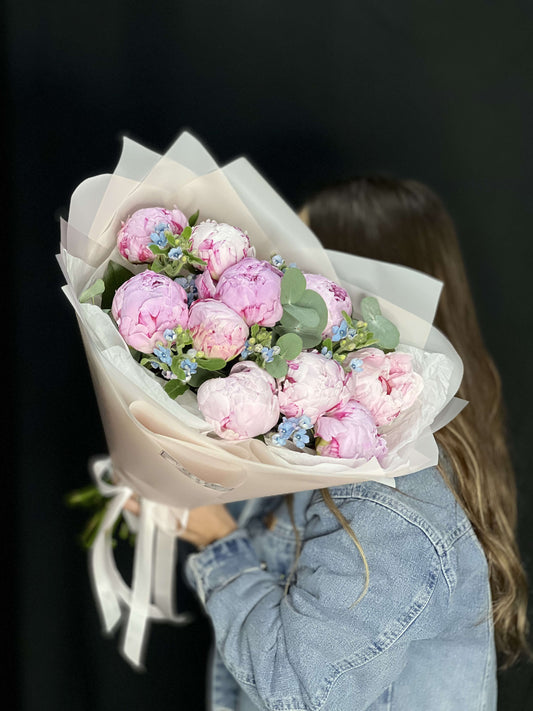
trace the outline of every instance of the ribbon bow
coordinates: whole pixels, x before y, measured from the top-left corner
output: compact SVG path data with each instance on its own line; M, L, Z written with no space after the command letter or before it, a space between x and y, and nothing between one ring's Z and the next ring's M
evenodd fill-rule
M179 531L187 526L188 510L172 508L144 499L140 500L140 515L134 527L137 533L134 554L132 586L128 587L117 568L113 554L111 532L126 503L134 492L127 486L108 483L105 478L112 468L110 457L100 457L92 460L89 465L90 472L101 494L110 499L104 516L89 554L89 572L101 619L106 633L111 634L120 622L125 622L121 651L128 661L137 668L143 668L144 643L151 620L170 621L176 623L184 623L190 620L190 614L176 614L174 600L175 565L177 553L176 538Z

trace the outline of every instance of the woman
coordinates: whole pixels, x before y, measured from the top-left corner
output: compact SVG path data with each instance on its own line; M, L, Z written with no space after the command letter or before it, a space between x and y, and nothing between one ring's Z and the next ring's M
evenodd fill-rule
M435 323L455 346L464 361L465 373L459 395L471 402L461 414L436 435L441 455L438 467L397 478L395 488L372 482L247 502L237 523L225 506L210 506L193 510L182 537L200 547L187 561L187 575L212 621L216 639L211 695L215 711L265 709L344 711L388 709L495 710L497 653L501 665L512 664L521 653L527 653L526 583L515 540L516 490L503 429L499 376L484 346L452 221L438 197L421 183L369 176L333 186L312 197L301 214L326 247L409 266L439 278L445 285Z

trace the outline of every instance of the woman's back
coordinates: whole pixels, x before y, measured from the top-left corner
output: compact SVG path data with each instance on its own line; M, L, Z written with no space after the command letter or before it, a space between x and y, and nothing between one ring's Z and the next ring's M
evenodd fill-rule
M214 708L233 708L226 697L242 696L236 708L307 709L342 711L365 709L481 709L496 709L495 657L487 563L469 521L436 468L397 478L397 489L372 481L329 489L333 500L361 543L369 569L369 586L361 600L366 577L364 562L349 536L325 504L319 491L294 494L292 513L283 497L253 500L244 507L235 544L249 551L239 559L246 570L236 577L221 549L204 558L202 552L190 560L189 573L197 588L202 587L225 663L246 693L242 692L217 659L213 686ZM295 527L303 545L287 595L284 588L297 554ZM215 612L224 607L224 616Z
M486 346L477 317L458 238L452 218L442 201L428 186L416 181L370 174L341 182L316 193L305 205L304 217L326 247L405 265L431 275L443 282L443 289L435 318L435 326L447 336L463 360L464 376L457 395L469 402L468 406L450 423L435 433L436 439L452 463L456 476L455 489L462 506L472 524L487 559L492 595L494 628L499 664L504 668L521 658L532 659L528 638L527 602L528 598L527 582L516 539L517 513L516 484L505 425L505 410L499 373Z

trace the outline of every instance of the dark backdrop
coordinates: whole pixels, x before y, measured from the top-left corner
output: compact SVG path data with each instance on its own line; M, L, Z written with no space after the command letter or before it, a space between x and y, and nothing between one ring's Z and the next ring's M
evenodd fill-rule
M6 144L2 169L6 174L4 240L10 243L10 261L3 267L14 296L8 314L17 316L6 340L5 388L13 397L6 411L5 516L15 543L6 550L14 571L11 604L4 606L5 629L16 638L16 649L5 669L17 698L10 707L26 711L147 709L165 704L177 709L203 709L204 671L210 628L188 597L182 603L196 612L196 620L189 628L153 627L145 674L134 673L116 652L116 641L102 638L87 576L85 557L74 541L84 518L63 506L63 493L87 483L87 458L106 448L74 315L60 291L62 279L54 258L59 242L58 215L66 213L70 193L83 178L114 169L124 133L157 150L164 150L183 128L189 128L206 143L220 163L245 153L295 208L318 185L359 171L386 170L428 183L443 197L456 221L487 344L502 374L509 413L509 434L520 490L520 542L530 577L533 566L531 545L533 490L529 462L532 399L530 305L533 160L532 143L533 6L529 0L404 0L256 1L156 0L136 6L125 0L93 0L89 3L6 0L4 30ZM522 666L501 676L500 709L532 708L531 667Z

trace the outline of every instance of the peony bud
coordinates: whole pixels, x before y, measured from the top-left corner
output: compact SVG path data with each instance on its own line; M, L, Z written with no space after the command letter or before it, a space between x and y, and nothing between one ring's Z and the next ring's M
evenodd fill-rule
M124 222L117 236L117 243L120 254L129 261L133 263L151 263L155 257L154 253L149 249L149 245L153 243L151 235L168 228L173 234L181 234L187 223L187 217L178 209L169 210L159 207L141 208L135 212Z
M327 414L318 418L315 425L316 449L319 455L339 458L360 459L367 461L375 456L378 460L386 454L387 448L384 438L378 434L376 425L372 416L366 408L354 400L351 400Z
M278 395L279 399L281 412L288 417L299 417L306 414L310 419L312 425L318 417L338 406L349 398L344 386L345 374L341 365L336 361L317 353L309 352L302 352L297 358L288 362L289 368L287 376L281 381Z
M249 326L256 323L266 327L272 327L282 318L283 310L280 299L282 273L268 262L252 258L246 258L225 270L218 282L214 297L225 303L236 312L240 314Z
M203 351L208 358L222 358L227 361L235 357L243 350L245 342L249 334L248 327L242 318L224 303L213 299L201 299L194 302L190 308L188 326L193 339L194 349Z
M349 362L354 358L359 358L361 362L360 371L349 372L346 382L346 386L352 397L366 407L372 415L378 427L388 424L414 404L423 389L423 380L421 376L412 370L412 359L410 354L400 352L384 353L380 350L375 348L365 348L348 355L344 366L349 369Z
M169 277L147 270L130 278L117 289L112 302L112 314L117 324L120 333L128 345L144 353L152 353L158 342L165 342L164 333L167 329L173 329L177 326L187 327L188 314L187 303L187 295L184 289Z
M268 373L252 362L235 364L227 378L213 378L206 381L199 387L197 395L197 404L204 418L209 422L220 437L231 440L240 440L254 437L269 431L275 426L279 418L279 405L276 393L276 382Z
M203 269L207 269L213 279L217 280L226 269L248 256L252 256L256 252L252 248L247 234L240 229L225 223L218 223L211 220L206 220L193 227L190 239L191 251L193 255L202 259L206 262L207 267L199 267Z

